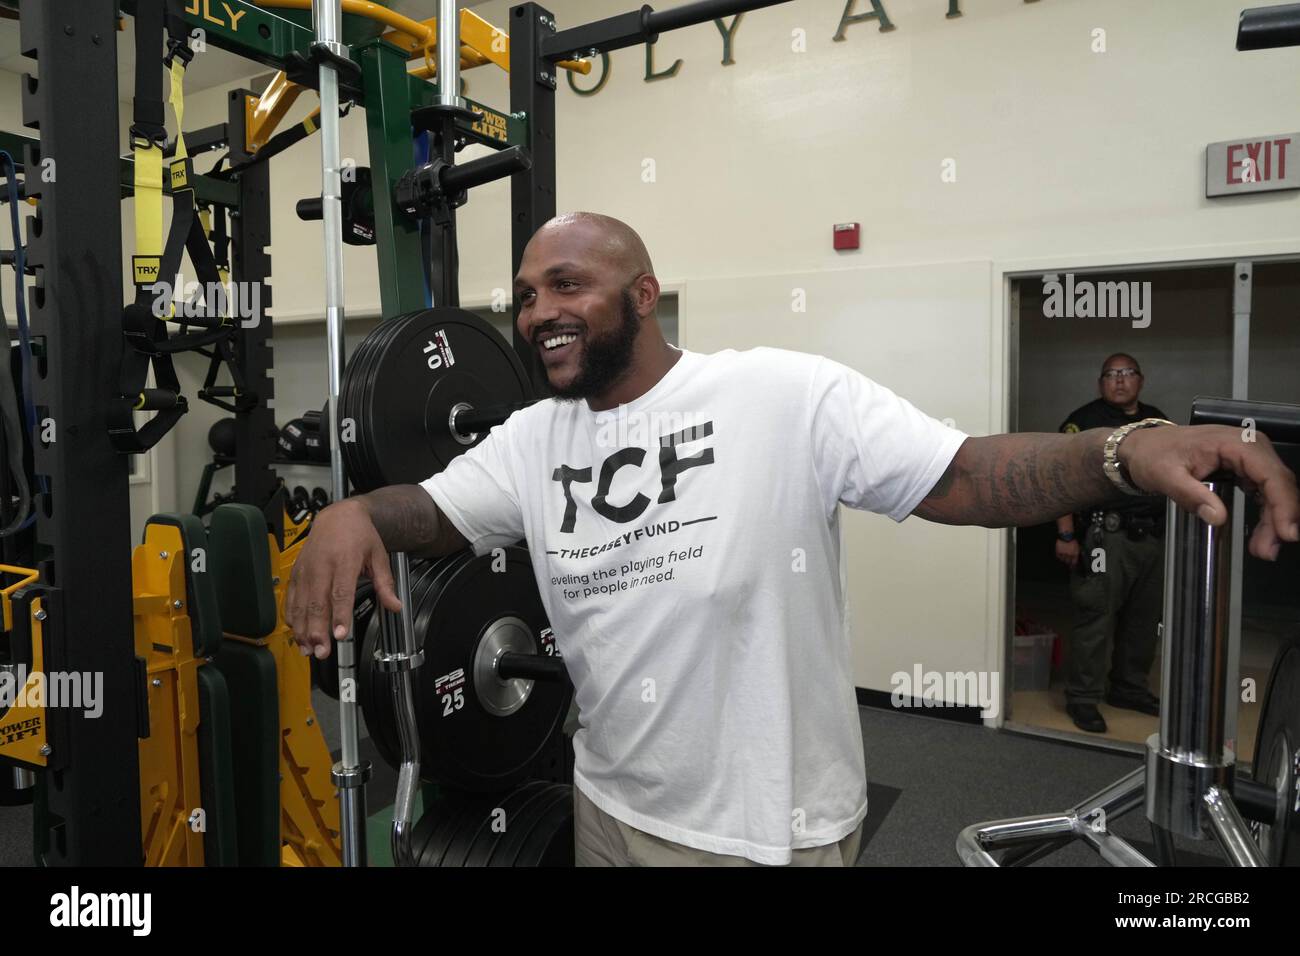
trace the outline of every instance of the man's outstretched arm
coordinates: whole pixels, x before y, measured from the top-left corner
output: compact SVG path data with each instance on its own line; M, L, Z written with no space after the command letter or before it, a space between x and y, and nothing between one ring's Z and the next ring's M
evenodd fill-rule
M1024 433L966 439L947 470L913 513L924 519L946 524L1003 527L1032 525L1054 519L1061 515L1128 499L1103 472L1103 446L1111 430L1095 429L1073 434ZM1227 514L1223 504L1201 481L1220 469L1236 472L1247 491L1259 491L1262 500L1261 519L1250 540L1250 552L1260 558L1275 559L1281 541L1300 541L1300 499L1294 474L1284 465L1265 436L1257 435L1255 441L1243 441L1242 431L1224 426L1159 427L1133 431L1120 444L1119 459L1139 488L1172 498L1181 508L1198 514L1210 524L1222 524Z

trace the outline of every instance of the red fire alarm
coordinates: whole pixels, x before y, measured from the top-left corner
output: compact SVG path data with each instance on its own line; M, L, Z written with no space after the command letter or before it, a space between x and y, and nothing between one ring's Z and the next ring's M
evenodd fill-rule
M833 249L838 250L857 250L860 246L860 223L854 222L833 225Z

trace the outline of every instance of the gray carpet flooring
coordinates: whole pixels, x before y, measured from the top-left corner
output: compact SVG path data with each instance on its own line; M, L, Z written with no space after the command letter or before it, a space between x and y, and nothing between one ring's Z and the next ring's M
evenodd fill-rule
M958 832L969 824L1008 817L1065 810L1138 766L1137 757L921 716L860 707L869 789L870 809L859 866L957 866L955 843ZM31 865L31 811L29 807L0 807L0 866ZM1147 850L1150 843L1149 829L1140 809L1112 823L1112 831ZM1076 843L1060 850L1036 865L1104 866L1089 849ZM317 710L331 749L337 747L337 705L318 695ZM1217 863L1217 854L1205 844L1178 843L1186 862Z

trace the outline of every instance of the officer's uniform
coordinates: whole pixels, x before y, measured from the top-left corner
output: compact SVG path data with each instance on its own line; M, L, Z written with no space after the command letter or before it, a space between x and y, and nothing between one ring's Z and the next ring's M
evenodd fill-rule
M1074 516L1076 538L1080 543L1079 564L1070 571L1070 589L1075 608L1074 626L1067 650L1066 702L1099 704L1106 696L1138 701L1149 697L1148 677L1156 651L1163 596L1165 497L1134 498L1128 501ZM1072 412L1059 430L1069 433L1102 427L1111 429L1147 418L1167 418L1158 408L1141 402L1132 416L1099 398ZM1112 642L1109 676L1107 672L1106 647ZM1104 573L1092 569L1101 565L1104 558Z

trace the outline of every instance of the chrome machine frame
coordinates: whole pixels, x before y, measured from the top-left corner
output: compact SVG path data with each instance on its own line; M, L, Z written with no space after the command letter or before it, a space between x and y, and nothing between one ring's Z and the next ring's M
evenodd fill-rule
M1109 828L1115 819L1142 805L1152 828L1160 865L1174 863L1173 836L1216 841L1232 866L1265 866L1269 864L1241 813L1263 823L1274 820L1283 799L1300 802L1300 790L1279 794L1271 784L1236 776L1236 756L1225 737L1228 663L1236 659L1229 599L1232 577L1232 535L1235 476L1218 472L1204 481L1228 507L1228 521L1215 528L1170 504L1166 549L1160 730L1146 741L1146 764L1064 812L979 823L964 828L957 838L957 852L965 866L1028 865L1073 840L1082 840L1113 866L1157 866ZM1300 406L1200 397L1194 402L1191 423L1252 427L1277 442L1300 443ZM1291 754L1293 782L1300 771L1300 752Z

